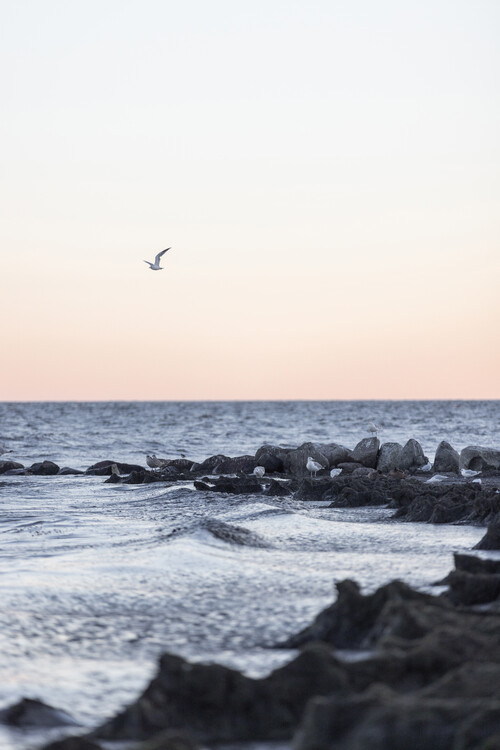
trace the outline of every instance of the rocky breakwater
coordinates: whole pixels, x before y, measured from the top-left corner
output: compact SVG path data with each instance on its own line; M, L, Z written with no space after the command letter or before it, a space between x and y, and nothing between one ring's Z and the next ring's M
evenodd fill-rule
M162 655L156 676L137 700L87 736L57 748L85 748L84 741L98 747L109 742L138 742L137 748L162 747L159 739L171 736L188 737L192 746L242 742L292 742L293 750L423 750L492 750L500 747L500 562L466 555L455 555L455 568L440 586L448 588L436 596L416 591L396 580L369 594L363 594L353 580L337 583L337 600L319 614L311 624L276 647L299 650L298 656L263 679L253 679L221 665L192 663L172 654ZM45 747L56 750L55 744Z

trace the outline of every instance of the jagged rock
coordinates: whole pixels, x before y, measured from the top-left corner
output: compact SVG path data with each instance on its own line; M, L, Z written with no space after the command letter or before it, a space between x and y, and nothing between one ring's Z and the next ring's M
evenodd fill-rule
M351 458L352 462L358 463L369 468L376 468L377 464L378 454L380 446L380 440L376 437L372 437L368 438L365 438L357 444L351 454Z
M460 468L471 469L477 471L491 470L500 471L500 450L493 449L479 446L468 446L461 451L460 456Z
M122 477L118 475L113 473L106 479L104 483L123 483L123 479ZM142 477L140 482L133 482L136 483L142 483L143 481L143 477Z
M323 477L317 480L312 480L309 478L305 478L299 481L298 487L294 494L294 500L301 501L319 501L323 500L325 493L330 490L332 482L331 478Z
M345 691L348 686L344 668L324 645L317 644L301 652L293 661L262 679L253 679L221 665L190 663L177 656L165 654L161 657L159 672L138 700L93 733L95 737L108 740L145 739L165 729L188 730L196 741L206 743L258 741L275 741L289 739L299 722L308 699L314 695L334 694Z
M309 473L306 466L309 457L311 457L323 466L323 470L318 471L319 475L328 469L329 465L328 459L316 444L308 442L295 449L288 452L284 459L284 467L286 471L299 478L306 477Z
M27 471L31 474L44 476L55 475L60 471L60 467L52 461L44 460L43 462L39 462L32 464Z
M491 522L488 527L485 535L472 549L485 550L500 550L500 513Z
M447 582L450 589L448 595L449 599L455 604L473 605L491 602L497 599L500 595L500 574L471 573L458 570L453 570L447 577Z
M83 471L74 469L70 467L63 467L58 472L59 476L74 475L81 475L85 473Z
M428 463L428 459L424 454L421 445L414 439L409 439L402 449L397 468L403 470L415 470L423 466Z
M452 472L458 474L459 470L460 457L457 451L446 441L441 441L436 451L433 469L435 473L441 473Z
M97 463L88 468L85 472L85 474L96 476L108 476L112 474L112 467L115 463L121 475L130 474L135 471L140 472L146 471L144 467L139 465L118 462L116 461L105 460Z
M3 474L9 471L18 470L23 470L24 466L20 463L14 461L8 460L0 460L0 474Z
M378 471L385 473L398 468L400 456L403 448L400 443L394 442L383 443L380 449L376 467Z
M52 727L76 725L77 722L68 714L61 710L48 705L36 699L22 698L19 702L0 711L0 722L11 726L20 727Z

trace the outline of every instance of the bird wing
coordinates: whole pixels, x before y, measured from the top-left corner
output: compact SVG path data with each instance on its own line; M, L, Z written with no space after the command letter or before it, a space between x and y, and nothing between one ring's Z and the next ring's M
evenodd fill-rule
M158 265L161 257L170 249L170 247L158 253L155 257L155 264Z

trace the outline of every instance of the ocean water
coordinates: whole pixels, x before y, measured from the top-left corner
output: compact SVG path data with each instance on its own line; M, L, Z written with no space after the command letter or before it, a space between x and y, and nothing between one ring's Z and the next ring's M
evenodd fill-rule
M135 698L154 674L158 655L166 650L197 660L212 660L242 669L250 675L262 675L294 656L274 646L305 625L334 598L334 581L356 578L368 592L396 577L427 590L452 567L452 551L468 551L485 532L479 527L396 523L387 509L330 509L319 503L299 503L287 498L235 497L198 492L187 482L168 485L108 485L102 478L83 476L49 477L0 476L0 707L33 696L70 713L83 728L90 728ZM102 459L144 463L146 453L154 452L163 457L186 455L196 461L216 453L235 455L254 452L263 443L298 445L306 440L340 442L352 448L365 435L367 422L378 422L382 441L418 438L432 461L438 441L446 439L459 449L470 443L499 447L500 402L192 402L184 403L68 403L0 404L0 442L13 450L8 456L26 465L46 458L81 470ZM0 727L0 747L12 750L35 748L52 733L39 731L22 732ZM213 521L250 530L253 536L246 545L230 544L211 533Z

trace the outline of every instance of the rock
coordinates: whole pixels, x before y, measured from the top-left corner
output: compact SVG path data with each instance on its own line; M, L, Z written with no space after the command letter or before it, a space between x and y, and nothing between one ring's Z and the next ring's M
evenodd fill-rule
M343 463L339 463L336 467L342 469L342 473L343 475L347 474L351 474L355 471L360 468L365 468L361 463L355 462L347 462Z
M455 604L462 604L467 606L488 603L500 598L500 574L471 573L458 570L454 570L448 575L447 580L450 589L448 593L449 599Z
M44 476L55 475L59 473L60 467L52 461L45 460L42 462L38 462L33 464L27 471L31 474Z
M95 742L85 737L73 736L75 737L68 737L64 739L53 741L48 744L43 746L42 750L102 750L101 746Z
M76 725L76 721L64 711L52 707L36 699L24 698L17 703L0 711L0 722L11 726L20 727L51 727Z
M376 467L378 471L386 473L397 468L399 464L399 461L402 450L402 446L396 442L383 443L380 449Z
M108 476L112 474L112 467L115 463L121 475L126 475L136 471L141 472L145 471L145 467L138 465L118 462L116 461L105 460L97 463L88 468L85 472L85 474L96 476Z
M166 729L188 730L197 742L208 743L287 740L291 737L301 718L308 699L314 695L335 694L346 691L348 684L343 666L333 656L330 649L320 644L306 649L288 664L262 679L253 679L226 667L215 664L190 663L178 656L164 654L160 660L159 672L138 700L93 733L96 737L108 740L146 739Z
M492 559L485 559L470 555L455 553L454 554L455 569L470 573L493 574L500 574L500 560Z
M295 449L288 452L284 459L284 469L296 477L301 478L309 475L306 465L309 457L311 457L325 468L317 472L320 475L329 468L328 459L315 443L308 442Z
M269 445L266 444L260 447L255 454L256 464L264 467L267 473L282 473L284 470L284 461L287 455L292 449Z
M428 459L424 454L421 445L414 439L409 439L402 449L397 468L403 470L415 470L427 464Z
M14 461L8 460L0 460L0 474L4 474L8 471L19 470L23 470L24 466L20 463Z
M167 730L156 735L151 738L129 748L129 750L197 750L199 747L190 734L174 730Z
M330 443L328 444L317 444L318 450L328 459L328 467L331 468L337 467L341 463L350 461L352 453L349 449L342 445L335 443Z
M312 480L309 478L305 478L299 481L298 487L294 494L294 500L299 501L319 501L323 500L325 494L330 490L332 483L331 477L323 477L317 480Z
M485 550L500 550L500 513L491 522L488 527L485 535L472 549Z
M377 437L371 437L369 438L365 438L356 445L351 455L351 460L356 463L358 463L369 468L376 468L380 442ZM340 467L342 462L338 463Z
M500 450L493 449L479 446L468 446L461 451L460 456L460 469L471 469L475 471L493 470L500 471Z
M111 474L110 479L106 480L107 482L111 481L113 482L120 481L124 484L136 484L151 483L165 481L165 477L162 470L161 472L157 472L149 471L141 467L139 469L133 471L126 477L120 477L115 474ZM112 480L112 476L116 476L116 479Z
M281 482L271 479L271 480L265 492L266 495L272 497L281 497L290 495L292 491L291 482Z
M85 473L81 470L77 470L69 467L63 467L58 472L59 476L74 475L81 475Z
M120 483L124 482L122 477L118 475L113 473L106 479L104 483ZM142 483L143 481L143 476L140 482L133 482L136 483Z
M193 467L198 467L199 465L189 459L183 458L178 458L170 460L165 468L173 468L181 472L189 472L193 470Z
M458 474L459 472L459 468L460 458L458 453L447 441L441 441L436 451L433 469L435 473L452 472Z
M245 528L213 519L203 522L203 527L208 531L216 538L227 543L243 546L262 548L269 548L273 546L257 534Z
M193 483L197 490L204 491L219 492L229 494L252 494L261 493L263 489L262 485L255 477L221 477L210 479L210 483L197 480Z

